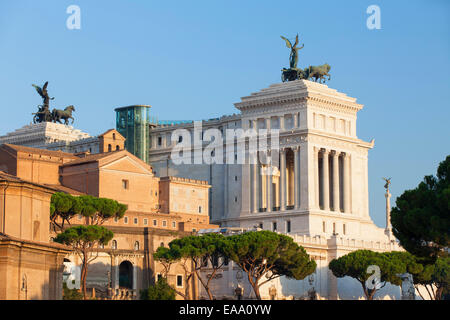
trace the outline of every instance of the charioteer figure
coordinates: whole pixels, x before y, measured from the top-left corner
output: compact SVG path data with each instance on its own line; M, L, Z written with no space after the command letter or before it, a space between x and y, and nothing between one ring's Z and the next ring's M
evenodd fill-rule
M74 119L72 116L72 112L75 111L75 107L73 105L67 106L64 110L54 109L50 112L49 102L54 99L54 97L50 98L47 91L48 81L47 81L42 88L32 83L32 85L43 99L43 104L38 106L38 112L32 114L34 115L33 119L33 123L52 122L57 123L55 122L62 123L61 120L64 120L64 124L67 125L69 124L69 119L71 119L73 125Z

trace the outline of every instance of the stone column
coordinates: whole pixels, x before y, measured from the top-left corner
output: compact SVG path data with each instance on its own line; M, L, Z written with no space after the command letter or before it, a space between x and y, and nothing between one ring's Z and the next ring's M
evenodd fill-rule
M228 164L224 163L223 166L223 181L224 185L223 200L223 212L222 216L224 217L228 215L228 199L229 201L228 192Z
M332 152L333 162L333 210L336 212L340 212L340 205L339 198L340 200L339 189L339 154L336 150Z
M318 158L319 153L319 149L315 147L313 148L314 152L314 165L315 175L314 173L315 179L315 204L316 208L320 209L320 198L319 181L320 177L319 170L319 156Z
M391 230L390 213L390 201L391 195L389 191L389 189L387 189L385 194L386 202L386 232L388 232Z
M330 203L329 198L329 189L330 191L329 184L329 151L325 149L323 153L322 164L323 162L322 169L322 185L323 205L323 210L328 211L330 210L329 203Z
M114 289L119 289L119 270L118 259L119 258L115 257L114 258L115 265L113 266L114 274Z
M260 171L258 162L258 158L256 164L252 164L253 168L253 180L252 178L253 184L253 212L255 213L259 212L260 205L259 200L259 194L260 190L259 185L259 179Z
M286 151L283 147L283 149L280 149L280 203L280 210L282 211L286 210Z
M137 287L137 268L136 264L133 264L133 279L132 288L136 293Z
M299 193L300 189L300 185L299 176L300 172L299 159L299 155L300 147L296 146L298 147L294 147L294 207L295 209L299 209L300 205Z
M350 158L349 154L345 153L343 157L343 209L345 213L350 213L350 162Z
M293 128L298 128L298 112L297 112L292 115L293 117Z
M266 129L268 130L267 134L269 134L269 130L271 129L271 119L270 117L265 119L266 123Z
M271 212L273 207L272 190L273 189L272 184L272 167L271 160L269 157L268 161L268 165L266 167L266 180L267 184L266 189L267 201L266 199L267 208L267 212Z
M280 131L281 131L285 129L285 119L284 115L283 115L279 117L280 123Z

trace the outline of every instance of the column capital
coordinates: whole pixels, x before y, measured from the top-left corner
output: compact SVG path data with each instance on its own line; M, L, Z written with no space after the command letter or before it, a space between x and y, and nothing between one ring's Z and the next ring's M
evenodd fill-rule
M333 157L336 157L340 155L340 152L335 150L331 150L330 153Z
M325 154L323 155L328 155L330 152L331 151L325 148L320 148L320 153Z

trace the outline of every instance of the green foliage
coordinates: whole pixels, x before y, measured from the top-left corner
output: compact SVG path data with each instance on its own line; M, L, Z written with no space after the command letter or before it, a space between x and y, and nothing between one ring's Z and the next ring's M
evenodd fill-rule
M399 239L401 245L408 251L420 257L429 257L434 258L438 256L448 256L450 225L450 154L438 167L436 177L432 176L426 176L416 189L410 190L406 190L396 201L396 205L391 212L391 220L394 235Z
M450 291L450 257L441 257L432 262L419 258L417 258L418 263L423 267L419 270L413 270L409 273L413 274L414 284L417 284L425 286L428 292L431 299L441 300L442 296Z
M58 234L54 240L56 242L67 245L72 247L76 254L80 256L82 261L81 280L82 289L84 298L86 298L86 280L89 263L96 259L97 255L93 256L94 249L95 245L101 244L106 245L114 236L113 232L102 226L90 225L87 226L83 225L71 227Z
M260 300L259 287L265 283L280 276L301 280L315 271L316 267L315 261L310 259L304 248L295 243L291 237L268 231L253 231L227 237L223 248L224 254L241 267L241 269L247 273L249 281L253 288L257 298ZM260 282L264 275L266 279Z
M64 281L63 286L63 300L82 300L83 298L83 294L77 289L70 289L68 288L66 283Z
M279 234L269 231L259 231L255 232L248 232L241 234L228 237L227 245L225 251L228 257L239 265L245 270L250 270L254 268L258 268L265 263L266 269L270 269L274 275L281 275L299 280L303 279L315 271L316 267L315 261L311 260L304 248L295 243L291 237Z
M72 227L68 228L63 232L57 235L54 241L60 243L67 245L73 246L75 248L93 247L95 243L96 244L101 244L106 245L113 237L113 232L104 227L100 226L90 225L86 226L82 225L80 226Z
M112 218L122 218L127 210L127 206L111 199L94 197L89 195L84 195L76 197L69 194L59 192L52 195L50 210L52 223L62 231L65 222L70 224L70 220L76 215L80 214L85 217L89 218L90 224L101 225L105 221Z
M401 280L396 274L421 270L421 266L416 262L414 257L410 254L405 252L389 252L381 253L368 250L357 250L333 260L329 263L329 268L335 276L340 278L347 276L351 277L359 281L367 298L371 300L376 292L384 286L386 282L396 285L401 285ZM368 273L368 268L373 265L378 266L380 270L380 283L383 283L381 287L372 289L366 288L366 282L373 274L373 272Z
M225 239L224 235L211 233L200 236L193 235L173 240L169 243L170 253L175 257L180 257L189 258L195 261L193 263L200 263L200 259L207 258L214 256L219 256L223 255L224 248L225 244Z
M156 283L156 284L151 286L147 289L143 290L141 290L140 295L140 299L143 300L175 300L176 292L167 282L168 281L164 278L160 278Z

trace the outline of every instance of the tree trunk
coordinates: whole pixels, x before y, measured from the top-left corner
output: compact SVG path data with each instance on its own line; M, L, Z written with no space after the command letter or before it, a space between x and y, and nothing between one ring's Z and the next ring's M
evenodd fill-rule
M249 282L251 285L254 291L255 295L257 299L257 300L261 300L260 292L259 290L258 279L254 280L250 274L249 272L248 274L248 278Z
M82 286L83 299L86 300L86 286L87 270L88 268L86 252L83 252L82 269L81 273L81 277L80 281Z
M436 291L435 298L435 300L442 300L443 287L439 287Z

